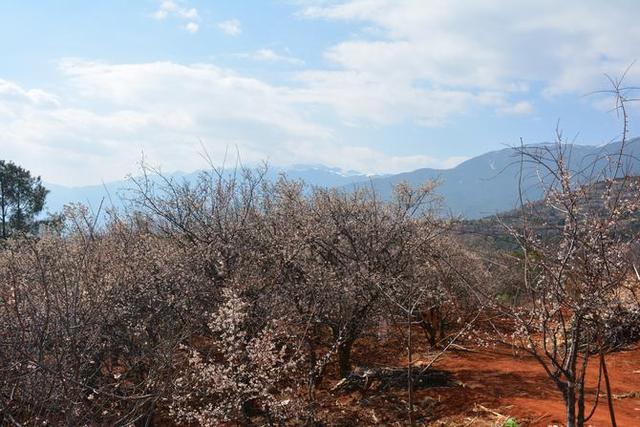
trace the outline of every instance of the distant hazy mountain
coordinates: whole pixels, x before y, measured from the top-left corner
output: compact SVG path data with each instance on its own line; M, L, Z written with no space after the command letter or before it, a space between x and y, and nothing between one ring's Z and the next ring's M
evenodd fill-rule
M380 176L369 176L353 171L344 172L339 169L318 165L302 165L285 168L273 168L268 171L269 178L274 179L282 172L292 179L300 179L313 186L332 187L348 189L363 185L372 186L385 198L391 197L393 186L403 181L415 186L431 179L438 179L441 183L438 191L443 196L446 208L450 213L472 219L481 217L512 209L516 206L518 198L519 157L513 149L508 148L481 155L468 160L453 168L444 170L426 168L400 174ZM87 205L95 211L103 199L106 206L120 206L120 198L123 189L131 186L130 182L118 181L96 186L69 187L47 184L51 192L48 198L47 207L50 212L60 211L64 205L71 202L79 202ZM592 163L595 159L607 154L616 153L620 147L619 143L598 147L594 146L576 145L567 146L571 154L569 160L573 169L580 168ZM523 171L523 189L528 200L535 200L543 196L537 183L540 176L545 172L531 164L525 164ZM627 159L636 173L640 172L640 137L628 143L626 151ZM194 181L197 177L199 172L185 173L178 172L169 175L173 178ZM598 166L604 166L604 160Z
M48 196L46 209L51 213L61 211L66 204L73 203L81 203L89 207L93 212L97 211L102 203L104 208L113 206L118 207L122 206L122 198L127 196L127 188L132 188L132 182L127 180L106 182L102 185L97 185L70 187L53 184L45 183L50 192ZM332 168L320 165L296 165L288 168L273 167L268 169L268 179L276 179L279 174L285 174L290 180L302 180L309 185L327 187L342 187L369 179L369 176L353 171L343 171L337 168ZM196 171L191 173L175 172L166 176L179 181L195 182L201 171Z
M518 179L520 168L520 157L513 148L500 149L470 159L451 169L442 170L426 168L390 176L373 178L366 185L372 185L383 198L389 198L395 185L403 181L415 186L431 179L439 179L441 183L437 191L443 196L446 208L450 213L472 219L478 218L513 209L518 203ZM617 153L620 148L619 142L604 146L566 145L571 168L578 170L585 168L604 155ZM530 163L525 163L523 169L523 191L527 200L537 200L543 196L539 184L539 177L545 175L545 171ZM640 137L629 142L625 149L625 159L633 168L635 174L640 173ZM605 166L607 160L600 160L595 170L600 169ZM544 144L529 147L544 147Z

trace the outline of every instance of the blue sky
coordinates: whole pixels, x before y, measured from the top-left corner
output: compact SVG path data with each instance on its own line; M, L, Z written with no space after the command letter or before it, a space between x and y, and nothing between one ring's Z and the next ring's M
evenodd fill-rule
M608 2L583 0L555 1L313 0L241 1L149 0L100 2L49 0L35 2L0 0L0 157L16 161L53 183L80 185L123 178L143 158L167 171L203 168L202 150L221 163L227 151L238 151L246 164L266 160L275 165L318 163L370 173L392 173L424 167L448 168L471 156L518 143L520 137L530 143L551 140L558 120L566 135L586 144L601 144L617 138L620 124L610 110L611 98L584 95L609 86L603 74L620 75L640 54L640 2L619 0ZM629 71L626 83L640 85L640 64ZM632 133L638 112L634 107L632 113Z

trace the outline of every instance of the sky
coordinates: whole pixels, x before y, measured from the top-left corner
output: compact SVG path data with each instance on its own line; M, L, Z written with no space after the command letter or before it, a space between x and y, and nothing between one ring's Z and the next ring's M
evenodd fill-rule
M640 64L633 65L640 55L640 2L633 0L519 0L207 0L51 0L29 1L0 0L0 158L18 163L50 183L79 186L121 179L137 171L141 160L167 171L191 171L205 167L204 152L218 165L238 156L247 165L265 161L272 165L319 164L370 174L395 173L424 167L450 168L475 155L517 144L551 141L559 125L567 139L596 146L619 138L621 126L612 96L595 92L612 88L606 75L617 78L627 71L624 84L640 86ZM640 111L634 105L630 110L632 136L637 127Z

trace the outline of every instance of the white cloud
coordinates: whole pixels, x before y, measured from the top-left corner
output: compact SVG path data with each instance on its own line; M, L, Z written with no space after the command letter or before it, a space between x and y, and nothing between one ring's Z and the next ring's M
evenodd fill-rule
M242 33L242 29L240 21L236 19L232 19L224 21L218 23L218 27L221 31L230 36L237 36Z
M199 19L197 8L182 6L182 2L171 0L160 0L158 8L152 15L152 17L157 20L162 21L168 18L169 16L173 16L181 20L185 20L189 21L182 27L187 31L191 33L197 32L199 28L199 24L195 21Z
M65 60L59 67L65 78L58 95L21 87L11 82L0 81L0 110L13 113L0 115L0 144L5 155L41 173L50 181L71 184L117 179L132 171L143 149L151 160L163 164L169 169L191 170L200 166L200 139L204 140L214 156L221 159L227 146L238 146L245 160L256 161L269 157L272 145L277 145L279 140L308 140L320 143L331 136L330 130L310 121L296 111L288 91L211 65L182 65L170 63L124 64L117 65Z
M302 60L288 55L283 55L278 53L271 49L265 49L259 49L255 51L246 53L242 53L236 54L237 57L247 59L258 61L269 62L281 62L290 64L295 65L303 65L306 63Z
M190 22L185 25L185 29L192 34L197 32L199 30L199 26L197 23L193 22Z
M14 83L1 79L0 80L0 97L6 104L10 103L14 105L33 105L43 107L55 107L60 105L60 102L57 96L38 89L26 90Z
M534 109L533 105L527 101L520 101L513 104L506 105L498 109L498 113L506 115L527 115L533 113Z
M118 108L133 106L140 109L152 109L161 115L174 113L176 108L190 115L194 121L207 124L211 121L240 120L251 120L299 136L310 136L327 135L327 131L302 118L294 108L295 98L288 89L272 86L254 78L245 77L234 72L211 64L184 65L168 62L160 62L140 64L109 64L70 60L61 63L60 69L68 77L68 84L72 90L94 102L105 101Z
M158 20L163 20L167 18L169 14L167 10L160 8L152 14L153 17Z
M179 16L185 19L194 19L198 18L198 13L196 9L194 8L191 8L187 9L179 9L178 12Z
M637 56L640 33L635 21L640 11L640 2L622 1L614 5L594 0L571 0L558 3L552 0L533 0L514 2L495 0L476 2L441 0L348 0L333 2L313 2L300 13L310 19L345 21L358 26L362 30L327 48L324 56L333 66L331 71L317 70L301 77L310 81L317 97L322 97L349 118L358 117L383 123L410 118L425 125L442 123L455 114L480 106L493 108L499 114L532 114L532 98L539 95L537 87L542 86L541 94L550 97L561 94L583 94L603 87L603 73L620 74ZM628 79L640 80L640 67L635 67ZM342 93L342 97L327 98L326 93Z
M368 173L396 172L426 166L439 167L451 165L460 159L439 159L420 155L396 156L368 147L352 145L342 140L333 129L318 122L307 113L310 102L307 92L290 87L276 86L209 64L184 65L168 62L133 64L113 64L66 59L58 66L64 78L56 94L22 87L14 83L0 80L0 111L10 111L12 114L0 114L0 142L4 155L35 171L51 182L76 185L119 179L135 169L143 151L150 162L163 165L165 170L193 170L203 166L201 156L201 139L214 159L221 161L227 149L237 147L244 161L249 163L267 160L276 165L317 162Z
M431 127L445 125L452 115L464 113L473 105L489 105L504 104L504 96L497 96L491 92L472 92L463 90L426 87L417 87L410 81L389 76L385 79L371 73L339 70L341 71L305 71L298 74L297 78L304 85L299 91L300 98L307 102L331 106L348 123L363 124L388 125L402 122L409 119L420 125Z

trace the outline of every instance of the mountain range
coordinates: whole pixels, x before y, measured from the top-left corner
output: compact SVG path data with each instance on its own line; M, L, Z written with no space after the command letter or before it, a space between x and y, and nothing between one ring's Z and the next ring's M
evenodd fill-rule
M395 185L404 181L413 186L419 185L428 180L439 180L438 192L443 198L444 208L448 214L474 219L513 209L519 200L519 177L522 173L521 187L527 200L537 200L543 195L538 183L544 174L543 168L530 162L520 163L521 158L516 149L506 148L474 157L450 169L440 169L424 168L405 173L369 176L355 171L345 171L320 165L302 165L285 168L270 168L267 175L271 180L283 173L290 179L302 180L309 185L350 190L362 186L371 186L384 198L390 198ZM132 185L129 181L123 180L98 185L74 187L46 184L50 192L47 203L47 211L52 212L60 211L65 204L76 202L83 203L93 210L97 210L103 200L107 206L121 206L122 191ZM577 145L566 145L567 161L572 169L577 170L595 163L597 170L605 166L606 158L620 151L620 142L599 146ZM640 137L628 142L625 148L625 161L633 174L640 174ZM193 182L197 178L199 171L189 173L175 172L170 177ZM538 144L526 147L530 150L544 149L549 144Z

